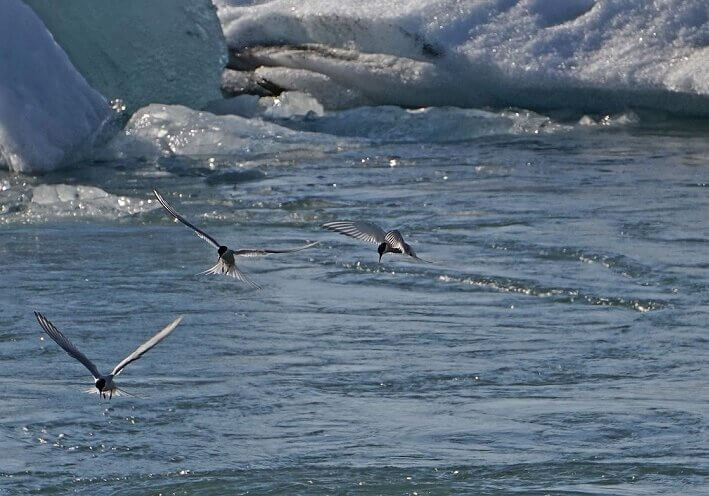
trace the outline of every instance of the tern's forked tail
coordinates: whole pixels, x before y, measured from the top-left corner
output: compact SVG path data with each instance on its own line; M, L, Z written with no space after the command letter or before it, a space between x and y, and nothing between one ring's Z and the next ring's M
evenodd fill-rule
M111 391L99 391L96 387L92 387L84 390L85 393L92 394L110 395L111 397L124 396L137 398L141 398L141 396L135 395L117 387L116 387Z
M427 263L431 264L435 263L435 262L420 258L419 256L415 255L409 255L413 258L418 261Z
M254 288L260 290L262 287L250 279L233 264L228 264L220 259L214 266L198 274L198 275L211 274L221 274L233 277L250 285Z
M214 274L223 274L227 272L223 269L224 264L220 259L214 266L208 269L197 274L197 275Z

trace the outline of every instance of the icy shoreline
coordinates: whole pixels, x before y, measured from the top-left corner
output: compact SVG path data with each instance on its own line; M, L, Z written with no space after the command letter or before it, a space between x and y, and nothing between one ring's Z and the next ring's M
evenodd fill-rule
M0 58L6 70L0 73L0 163L14 171L35 173L56 169L87 156L94 157L94 145L112 114L106 98L124 98L129 112L156 110L149 105L170 103L258 120L289 116L292 110L273 108L266 114L254 96L237 101L221 97L244 94L272 96L283 93L307 94L294 104L317 113L378 106L483 108L497 112L511 108L526 109L571 123L590 113L595 121L609 114L641 114L698 118L709 118L709 5L703 0L670 0L650 5L640 0L519 0L447 0L307 2L276 0L245 6L241 0L215 0L217 12L209 1L153 4L149 12L137 4L109 8L122 22L106 21L107 3L93 4L84 17L81 3L57 13L46 0L27 0L48 19L49 31L28 6L19 0L9 0L0 6ZM129 17L140 19L144 12L150 35L136 40L123 27ZM230 51L227 71L221 72L226 60L225 42Z

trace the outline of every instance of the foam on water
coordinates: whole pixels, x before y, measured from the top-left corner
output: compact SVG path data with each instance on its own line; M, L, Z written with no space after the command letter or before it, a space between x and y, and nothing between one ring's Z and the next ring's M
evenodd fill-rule
M674 0L648 5L643 0L605 2L590 0L550 1L528 0L517 2L490 0L474 2L416 0L412 2L359 1L294 3L288 0L277 0L246 6L227 0L216 1L233 58L253 64L297 69L299 73L271 72L273 81L289 89L300 89L316 93L324 80L357 93L374 102L405 105L514 106L533 109L571 108L581 112L617 112L629 107L640 107L686 115L709 115L709 54L708 50L709 5L703 0Z

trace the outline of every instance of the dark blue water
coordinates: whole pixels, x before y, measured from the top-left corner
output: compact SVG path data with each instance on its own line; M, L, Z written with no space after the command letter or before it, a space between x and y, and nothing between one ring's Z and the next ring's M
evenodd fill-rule
M95 164L46 177L2 176L0 244L0 309L0 494L566 494L706 494L709 489L709 390L707 386L709 293L709 138L687 122L597 130L574 126L548 133L494 134L466 139L401 139L395 135L338 147L314 148L318 134L304 133L301 149L242 157L166 157ZM82 391L93 383L88 372L45 336L31 311L40 310L105 370L180 313L186 318L173 334L121 374L119 385L136 396L103 401ZM239 266L265 289L257 291L231 278L195 275L215 263L213 249L149 203L151 187L158 187L179 211L229 246L284 248L320 239L320 246L290 255L244 260ZM437 263L421 264L388 254L379 265L375 247L318 228L321 223L338 219L367 219L401 231L418 254ZM60 184L100 187L108 196L75 192L72 202L49 201L39 186Z

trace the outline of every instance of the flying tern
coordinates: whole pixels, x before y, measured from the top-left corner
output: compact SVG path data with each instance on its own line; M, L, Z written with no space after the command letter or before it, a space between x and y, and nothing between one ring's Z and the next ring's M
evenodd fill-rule
M401 233L397 230L391 230L387 232L375 224L364 221L333 221L322 225L323 228L346 235L365 242L373 243L378 245L379 263L384 253L395 253L407 255L419 261L428 263L432 263L417 256L411 246L405 242Z
M139 346L136 350L117 364L109 374L101 374L94 363L89 359L70 342L45 316L40 313L35 311L34 313L39 323L46 333L62 348L71 356L83 364L90 372L94 378L94 384L99 393L105 398L108 393L110 400L114 394L119 395L120 392L126 393L118 388L113 379L130 363L138 359L162 340L175 329L182 319L182 316L177 318L144 343Z
M195 232L196 235L217 249L218 258L215 265L200 274L223 274L232 276L239 280L247 283L257 289L261 288L259 285L249 279L237 266L235 262L235 257L247 257L266 256L272 254L290 253L306 249L319 243L317 242L309 243L303 246L296 248L283 250L263 249L247 249L233 250L222 244L202 230L198 228L188 221L171 206L155 188L153 191L154 195L167 212L180 222Z

